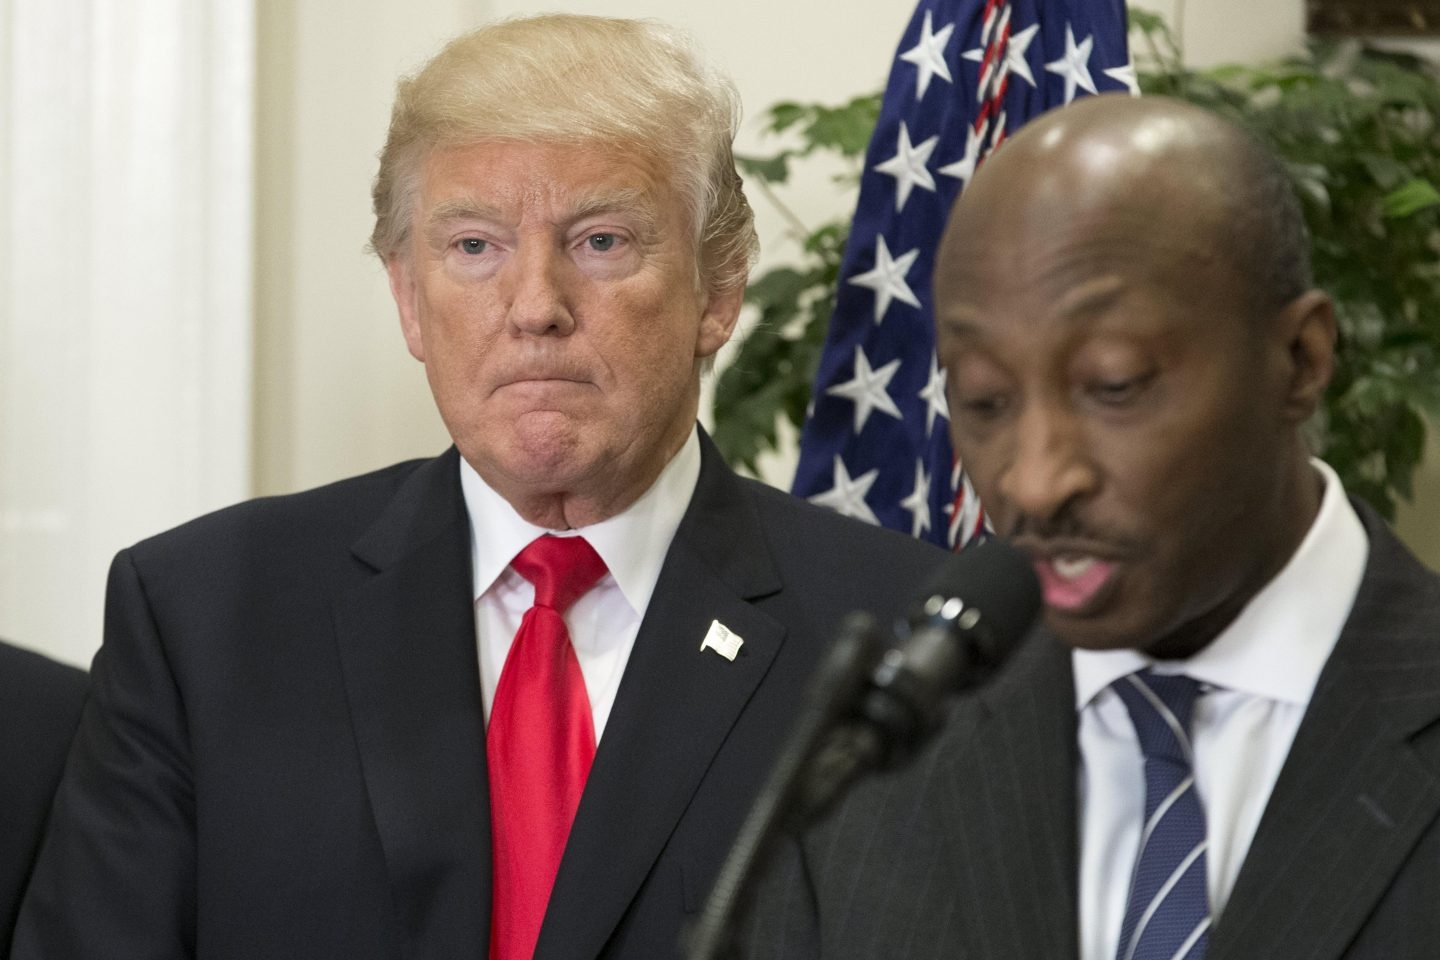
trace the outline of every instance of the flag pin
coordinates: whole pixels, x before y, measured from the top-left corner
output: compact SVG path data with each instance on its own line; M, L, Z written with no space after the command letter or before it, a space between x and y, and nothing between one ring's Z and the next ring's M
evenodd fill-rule
M730 661L734 661L744 641L740 636L715 619L711 624L700 647L701 652L709 648Z

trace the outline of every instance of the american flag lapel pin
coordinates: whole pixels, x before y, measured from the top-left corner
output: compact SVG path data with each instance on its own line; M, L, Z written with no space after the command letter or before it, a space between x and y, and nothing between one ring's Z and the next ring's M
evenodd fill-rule
M711 649L729 661L734 661L744 641L741 637L717 620L713 620L700 647L701 652L707 649Z

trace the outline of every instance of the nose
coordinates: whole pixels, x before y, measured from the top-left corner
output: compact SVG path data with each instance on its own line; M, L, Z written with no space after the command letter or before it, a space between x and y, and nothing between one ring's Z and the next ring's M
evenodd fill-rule
M515 332L537 336L554 335L567 336L574 330L575 322L570 307L568 292L567 262L561 252L541 242L520 245L507 267L509 293L507 319L510 326Z
M1069 507L1095 490L1100 479L1094 453L1078 416L1061 405L1032 404L1014 421L1009 456L999 478L999 491L1014 515L1038 522L1050 522L1062 516Z

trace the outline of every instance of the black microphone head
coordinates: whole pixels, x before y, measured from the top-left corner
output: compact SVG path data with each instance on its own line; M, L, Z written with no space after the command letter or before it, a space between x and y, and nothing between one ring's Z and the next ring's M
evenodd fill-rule
M938 618L949 621L976 641L972 663L966 665L966 687L987 678L1014 650L1032 626L1040 610L1041 592L1032 564L1025 554L996 538L965 548L941 565L921 592L911 630Z

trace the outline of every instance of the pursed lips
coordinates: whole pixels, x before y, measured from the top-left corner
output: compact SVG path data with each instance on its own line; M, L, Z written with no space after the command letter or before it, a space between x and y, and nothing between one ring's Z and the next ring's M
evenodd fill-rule
M591 385L591 380L573 371L552 371L539 370L535 371L525 371L503 377L497 382L496 391L509 387L528 387L537 388L562 387L568 385Z

